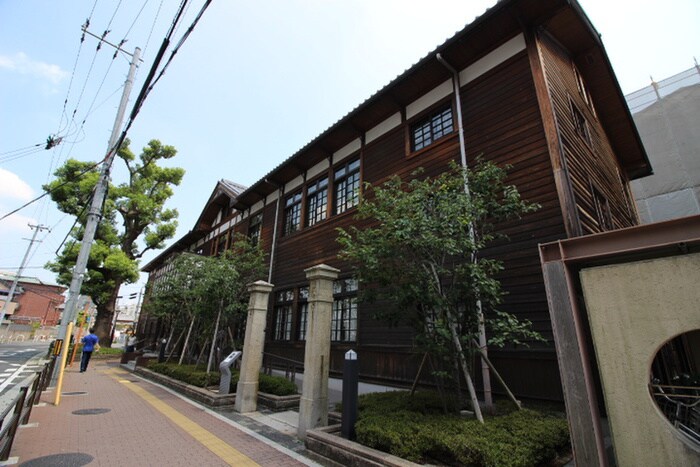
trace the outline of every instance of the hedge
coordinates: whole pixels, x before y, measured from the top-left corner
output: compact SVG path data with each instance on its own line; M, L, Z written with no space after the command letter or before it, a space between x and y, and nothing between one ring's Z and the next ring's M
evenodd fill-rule
M201 366L189 365L180 365L173 363L165 363L149 362L147 368L150 370L198 387L206 387L219 384L220 378L220 373L216 371L212 371L207 374L205 368ZM294 382L290 381L283 377L260 374L259 383L259 391L279 396L298 394L297 388ZM231 390L234 392L239 379L239 372L236 370L231 370Z
M483 425L473 419L441 413L443 409L438 397L430 393L416 393L413 398L406 392L388 392L361 396L359 413L356 427L357 441L367 446L416 462L438 462L450 465L524 467L546 464L556 458L558 453L569 451L569 440L567 422L563 415L553 415L525 409L487 418Z

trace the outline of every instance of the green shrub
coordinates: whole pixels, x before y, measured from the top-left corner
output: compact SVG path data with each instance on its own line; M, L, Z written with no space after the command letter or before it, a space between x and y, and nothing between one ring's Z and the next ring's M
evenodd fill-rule
M295 383L280 376L271 376L261 373L259 377L259 391L262 392L280 396L292 395L297 394L298 391Z
M220 373L213 371L207 374L205 367L201 366L187 365L179 365L175 363L159 363L151 361L147 367L150 370L198 387L206 387L219 384L220 380ZM297 388L294 383L280 376L269 376L264 374L260 374L259 385L259 391L279 396L291 395L297 393ZM236 386L239 379L239 373L236 369L231 371L231 392L235 392Z
M488 418L482 426L478 421L449 414L443 414L441 404L437 407L434 394L416 393L413 400L407 392L392 392L360 396L360 411L356 425L357 441L363 444L415 462L426 461L443 463L449 465L526 467L544 464L556 457L557 453L568 449L569 441L566 419L562 416L555 416L526 409Z

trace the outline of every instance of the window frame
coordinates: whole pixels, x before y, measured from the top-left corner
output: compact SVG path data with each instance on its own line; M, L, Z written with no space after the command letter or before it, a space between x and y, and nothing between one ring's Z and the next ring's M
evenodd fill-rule
M333 215L337 215L342 214L355 207L359 204L360 199L361 179L361 158L357 156L337 166L333 171ZM347 192L349 186L353 186L352 193ZM352 178L352 185L347 184ZM341 197L340 193L341 188L343 192Z
M444 138L455 133L456 129L455 110L451 99L446 103L442 103L419 115L410 121L407 126L408 132L408 139L407 144L409 154L419 153L434 145ZM417 148L415 130L420 127L425 129L426 125L430 133L428 142L420 141L421 146ZM443 114L449 111L450 120L449 131L445 131L446 123ZM438 118L441 125L441 132L436 136L434 128L434 124L438 122Z
M575 133L590 147L592 147L592 143L589 122L582 110L578 107L570 96L569 100L571 115L571 120Z
M358 324L358 302L357 297L359 285L357 280L352 278L334 280L333 287L333 298L331 322L331 342L357 342Z
M291 341L295 291L294 289L285 289L276 292L275 296L272 333L271 340L281 342Z
M297 341L306 341L306 336L308 332L308 309L309 285L301 286L296 289L296 306L297 316L296 320L297 324L296 333L295 331ZM301 292L305 289L305 293Z
M248 236L252 245L255 246L259 243L262 234L262 230L263 212L259 210L259 212L249 217Z
M304 219L305 217L305 227L311 227L327 219L328 217L329 191L329 178L327 174L313 182L306 185L305 210ZM320 203L312 207L312 203Z
M290 235L301 230L302 228L301 222L302 218L302 191L299 191L285 198L285 205L283 213L283 224L282 231L284 236ZM293 223L289 221L291 219L297 220ZM290 218L290 212L294 216Z

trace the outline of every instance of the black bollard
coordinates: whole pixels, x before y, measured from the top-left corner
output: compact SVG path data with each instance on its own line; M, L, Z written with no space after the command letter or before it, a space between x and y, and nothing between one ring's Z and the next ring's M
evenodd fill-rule
M163 363L165 360L165 353L167 340L164 337L161 341L160 349L159 350L158 363Z
M343 374L342 397L342 408L341 435L345 438L351 440L355 440L355 424L357 419L358 407L358 389L359 375L357 357L357 353L350 349L345 355Z

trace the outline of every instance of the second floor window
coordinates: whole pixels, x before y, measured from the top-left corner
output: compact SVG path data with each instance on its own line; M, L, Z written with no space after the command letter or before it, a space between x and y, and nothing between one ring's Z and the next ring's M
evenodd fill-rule
M336 170L334 177L335 195L334 214L340 214L353 207L359 203L360 173L360 160L357 159L344 165Z
M585 117L581 111L577 108L575 104L571 103L571 107L572 113L573 123L576 131L579 135L587 144L591 145L590 135L587 122Z
M327 214L328 194L328 178L324 178L308 186L307 191L307 196L306 205L307 209L306 214L306 226L312 226L321 221L326 219Z
M452 108L451 106L447 106L419 121L412 125L410 130L411 142L411 151L417 151L430 145L441 137L450 133L454 130Z
M261 233L262 221L262 213L258 213L250 218L250 221L248 229L248 235L250 239L252 245L257 245L259 241Z
M287 198L285 205L284 218L284 226L283 233L286 235L298 231L301 225L301 193L298 193Z

